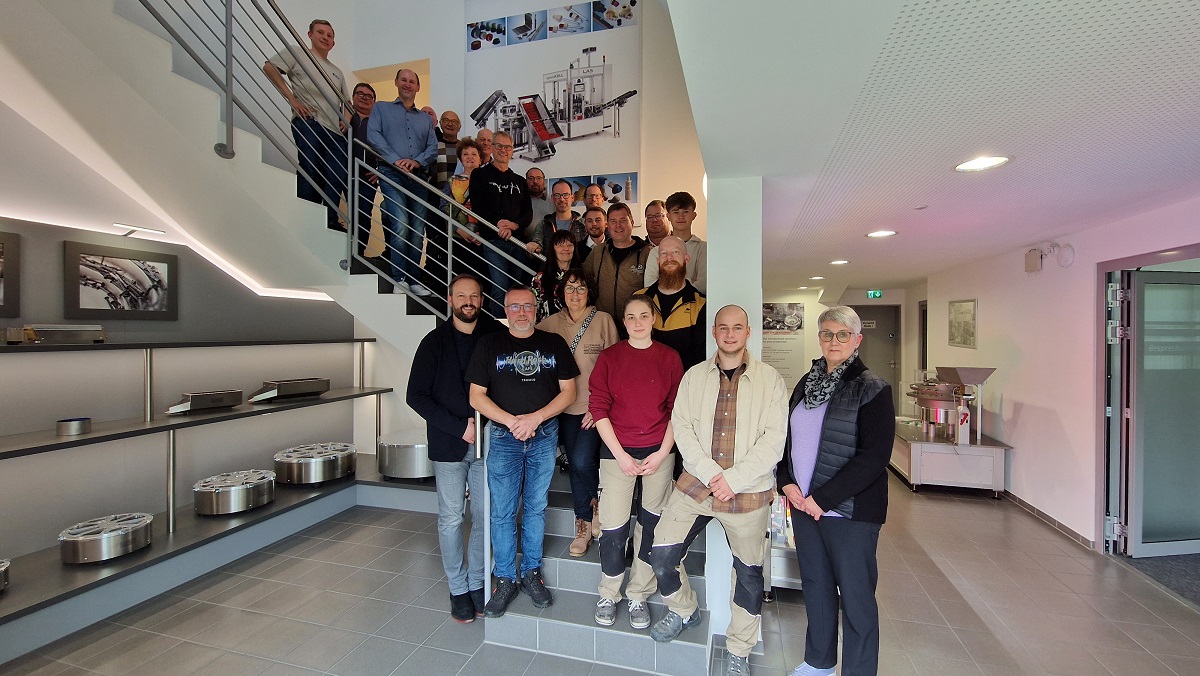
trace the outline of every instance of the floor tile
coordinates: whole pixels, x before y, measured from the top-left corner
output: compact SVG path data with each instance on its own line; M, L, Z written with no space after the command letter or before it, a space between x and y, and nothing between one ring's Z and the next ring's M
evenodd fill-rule
M283 657L282 661L300 666L324 671L336 664L362 644L369 636L355 632L329 627L323 627Z
M345 676L386 676L391 673L419 647L416 645L380 637L373 636L368 638L329 669L330 673Z
M429 647L420 646L401 663L394 673L398 676L410 674L457 674L468 661L469 657L460 653L452 652Z
M423 644L448 618L448 613L435 611L414 606L408 606L378 630L374 633L380 636L404 641L416 644Z

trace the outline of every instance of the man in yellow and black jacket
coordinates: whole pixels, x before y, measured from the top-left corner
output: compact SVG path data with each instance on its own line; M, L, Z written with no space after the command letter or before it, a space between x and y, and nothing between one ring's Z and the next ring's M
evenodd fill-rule
M656 310L653 339L671 347L679 353L685 369L705 360L706 331L705 310L706 297L687 278L687 265L690 259L684 241L677 236L668 236L661 241L658 247L658 280L638 293L649 297Z

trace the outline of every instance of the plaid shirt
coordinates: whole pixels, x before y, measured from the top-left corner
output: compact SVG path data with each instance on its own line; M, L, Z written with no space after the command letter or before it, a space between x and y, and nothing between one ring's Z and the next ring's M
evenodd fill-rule
M713 439L711 451L713 459L722 469L730 469L734 464L737 393L739 382L747 367L745 360L729 377L724 370L720 371L720 389L717 397L713 426ZM727 502L714 499L712 505L713 512L738 513L750 512L770 504L774 498L774 490L766 490L761 492L736 494L733 500ZM711 489L690 473L684 471L676 482L676 488L698 502L706 500L712 493Z
M456 142L439 141L438 146L438 152L431 170L430 182L440 189L444 188L453 176L458 162Z

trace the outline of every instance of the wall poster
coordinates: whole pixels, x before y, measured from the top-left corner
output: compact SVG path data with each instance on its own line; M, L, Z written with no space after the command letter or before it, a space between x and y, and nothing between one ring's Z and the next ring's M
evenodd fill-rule
M763 303L763 328L762 361L774 367L782 376L789 389L793 388L811 367L811 362L804 359L804 303Z
M0 317L6 317L11 318L20 316L20 236L15 233L0 232Z
M949 346L976 349L977 300L975 299L949 301L949 311L948 342Z
M630 203L635 214L640 213L637 191L640 145L641 30L639 25L640 11L636 2L613 0L567 4L550 4L542 0L467 0L465 99L469 115L464 115L461 136L474 136L481 127L510 133L514 138L513 170L521 174L536 165L547 175L547 191L559 177L571 180L580 201L585 184L603 179L606 201Z
M174 321L178 319L179 261L176 255L65 241L63 270L64 292L64 317L68 319L129 319Z

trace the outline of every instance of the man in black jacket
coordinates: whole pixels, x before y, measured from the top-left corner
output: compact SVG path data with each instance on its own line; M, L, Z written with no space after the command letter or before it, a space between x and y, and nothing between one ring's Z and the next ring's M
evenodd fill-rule
M470 405L464 374L474 348L481 336L504 330L503 325L482 312L482 289L479 280L470 274L461 274L452 281L449 296L452 318L425 336L415 352L405 400L426 421L429 455L434 467L438 506L439 545L451 595L451 616L460 623L471 622L484 611L484 488L485 476L483 459L476 457L474 445L475 435L474 412ZM468 551L463 553L465 496L468 485L471 493L471 530Z
M493 286L487 292L489 299L489 309L495 317L505 316L501 302L506 292L514 286L523 284L533 275L523 268L527 252L516 238L532 223L532 205L527 189L526 180L509 167L514 148L512 137L506 132L495 132L492 145L493 155L492 163L481 167L472 172L470 180L471 209L489 225L480 224L479 237L490 244L482 251L489 265L488 274Z

